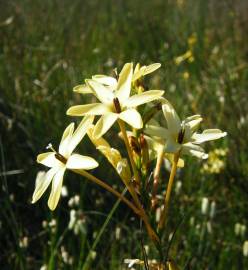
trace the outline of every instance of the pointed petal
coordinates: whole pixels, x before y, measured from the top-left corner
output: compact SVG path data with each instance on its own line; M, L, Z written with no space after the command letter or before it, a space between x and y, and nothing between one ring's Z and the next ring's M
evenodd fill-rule
M87 85L85 84L80 84L82 85L78 85L73 88L73 91L77 93L84 94L94 94L94 93L91 88Z
M121 104L130 96L131 86L132 77L133 71L133 65L132 63L129 63L125 64L119 76L117 88L116 92L116 96L119 100Z
M161 65L160 63L154 63L146 67L144 71L143 76L149 74L153 72L162 66Z
M150 102L155 100L161 97L164 93L164 91L158 90L149 90L151 91L147 91L140 94L134 95L129 98L124 102L123 106L130 107L134 107Z
M33 203L37 202L46 190L51 182L51 181L53 177L57 171L57 168L52 168L47 172L39 175L38 173L36 180L35 189L32 198L32 203Z
M69 154L73 153L72 152L80 142L82 140L91 124L93 123L94 117L95 116L85 116L78 126L74 133L73 134L69 143L69 147L68 145L69 150Z
M98 138L105 134L111 127L117 119L118 118L118 114L112 113L107 113L100 118L96 124L93 132L93 136L97 138Z
M198 127L201 121L203 120L201 116L199 115L195 115L193 116L185 118L187 119L183 122L189 126L192 132L194 132Z
M101 115L105 113L110 111L109 107L104 104L98 103L92 103L94 104L79 105L73 106L68 109L66 113L67 115L76 116L93 115Z
M113 87L117 86L117 80L114 78L109 76L103 75L96 75L92 76L92 79L102 84Z
M55 152L47 152L45 153L39 154L37 157L37 162L42 164L46 166L52 168L50 167L54 167L57 163L57 159L55 157Z
M74 130L74 123L70 123L72 124L69 124L63 133L60 144L63 143L64 140L68 140L68 137L69 139L72 135Z
M145 133L150 134L148 135L154 136L165 139L168 139L169 137L169 133L167 129L162 127L151 125L147 125L145 131Z
M49 197L48 204L49 207L51 211L55 210L56 207L58 203L61 193L62 186L64 173L66 169L65 166L64 167L59 169L55 175L53 179L51 192Z
M123 120L123 121L127 123L131 126L137 129L139 129L143 127L143 122L141 116L137 110L133 109L129 109L124 111L119 114L119 118Z
M62 155L67 155L68 146L70 141L71 140L74 129L74 123L71 123L65 130L62 136L62 137L59 147L59 153Z
M114 95L112 91L108 88L98 82L94 80L87 80L86 82L91 88L94 92L96 96L103 104L107 104L108 105L113 103Z
M123 160L122 159L121 155L118 150L115 149L110 147L102 146L100 146L96 148L108 159L108 160L115 169L119 161Z
M181 122L179 117L173 107L168 103L164 104L163 103L162 108L163 112L166 119L169 131L173 134L178 134L181 129Z
M72 154L69 158L67 162L66 167L69 169L79 169L88 170L96 168L99 165L97 161L94 159L88 156L84 156L77 154Z
M183 144L182 149L182 154L190 154L197 157L202 159L206 159L208 156L209 155L205 153L203 148L198 145L197 145L190 143L185 143L187 144Z
M142 67L138 69L136 68L135 69L132 79L133 82L141 78L144 74L144 72L146 68L146 66L142 66ZM135 66L137 67L137 65Z
M192 136L195 141L194 143L195 143L199 144L204 142L218 139L226 136L228 134L225 132L220 131L222 130L216 129L206 129L208 130L204 130L203 133L199 134L196 133Z

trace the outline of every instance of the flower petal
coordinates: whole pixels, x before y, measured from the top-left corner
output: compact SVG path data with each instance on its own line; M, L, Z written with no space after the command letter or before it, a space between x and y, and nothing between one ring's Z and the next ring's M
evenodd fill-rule
M109 107L104 104L98 103L91 103L93 104L79 105L73 106L68 109L66 113L67 115L76 116L93 115L101 115L105 113L110 111Z
M208 130L204 130L202 134L200 134L196 133L192 136L195 141L194 143L195 143L199 144L204 142L218 139L226 136L228 134L225 132L220 131L222 130L216 129L206 129Z
M163 112L166 119L169 131L173 134L178 134L181 129L181 122L179 117L173 107L168 103L164 104L163 103L162 108Z
M94 116L85 116L83 120L82 120L73 134L69 143L69 154L73 153L72 152L80 142L82 140L86 133L89 127L92 123L94 119Z
M85 84L80 84L82 85L78 85L73 88L73 91L77 93L84 94L94 94L94 93L91 88L87 85Z
M154 63L146 67L145 68L143 75L144 76L153 72L162 66L161 65L160 63Z
M118 83L116 92L116 96L119 100L121 104L130 96L131 86L132 77L133 71L133 64L131 63L126 63L123 68L119 75Z
M169 137L169 133L167 129L162 127L151 125L147 125L145 131L145 133L150 134L148 135L154 136L165 139L168 139Z
M106 104L108 105L113 103L114 95L112 91L108 88L98 82L94 80L86 80L87 83L91 88L95 94L98 99L104 104Z
M132 79L133 82L141 78L144 74L144 72L146 68L146 66L142 66L141 68L137 67L138 63L135 68L135 69Z
M141 116L137 110L133 109L127 109L119 114L119 118L123 120L123 121L127 123L131 126L137 129L141 129L143 126L143 122Z
M112 113L109 113L105 114L100 118L96 124L93 132L93 136L97 138L101 137L103 135L107 132L117 119L118 118L118 114Z
M117 86L117 80L114 78L109 76L103 75L96 75L92 76L92 79L102 84L113 87Z
M62 136L62 137L59 147L59 152L61 155L65 155L66 156L68 151L66 150L68 150L68 146L70 141L71 140L74 129L74 123L71 123L65 130Z
M50 167L54 167L57 163L57 159L55 157L55 152L47 152L45 153L39 154L37 157L37 162L42 164L46 166L52 168Z
M49 197L48 204L49 207L51 211L55 210L56 207L58 203L61 193L62 186L64 173L66 169L65 165L64 167L60 168L55 175L53 179L51 192Z
M49 171L41 175L38 174L36 180L35 189L32 198L32 203L33 203L37 202L46 190L51 182L51 181L53 177L57 171L59 169L55 168L51 168Z
M87 170L96 168L99 165L97 161L94 159L88 156L84 156L77 154L72 154L69 158L67 162L66 167L69 169L80 169Z
M198 127L201 121L203 120L201 116L199 115L194 115L190 117L187 117L185 121L183 122L186 124L190 127L191 132L194 132Z
M208 158L208 154L205 153L203 148L198 145L197 145L190 143L185 143L187 144L183 144L182 149L182 154L190 154L199 158L204 159Z
M171 139L169 139L166 141L165 150L166 153L175 153L179 151L181 149L182 145L179 144L174 140L170 138Z
M130 107L134 107L150 102L159 98L164 94L164 91L160 90L149 90L151 91L147 91L140 94L134 95L129 98L124 102L123 106Z

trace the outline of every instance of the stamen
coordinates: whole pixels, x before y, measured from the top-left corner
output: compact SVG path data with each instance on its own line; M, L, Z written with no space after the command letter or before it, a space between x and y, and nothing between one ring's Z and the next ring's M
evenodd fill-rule
M47 149L49 149L56 153L58 152L53 148L53 147L51 143L49 143L46 148Z
M121 108L120 103L118 99L119 98L114 98L113 101L116 112L117 113L121 113Z

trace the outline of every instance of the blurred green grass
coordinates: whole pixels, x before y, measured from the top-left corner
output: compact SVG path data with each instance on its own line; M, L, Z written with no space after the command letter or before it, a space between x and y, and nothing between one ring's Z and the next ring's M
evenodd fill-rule
M124 62L131 61L147 64L154 62L162 62L162 68L147 80L153 89L160 88L166 90L166 96L175 106L183 117L197 112L204 116L203 127L218 127L228 132L228 138L209 146L210 150L215 147L228 149L228 155L224 157L225 169L215 174L201 171L202 164L194 159L187 159L187 167L177 177L182 183L182 191L173 194L173 209L177 214L169 225L171 231L184 214L184 220L176 236L173 253L182 266L190 260L192 269L246 269L248 262L242 252L242 244L248 236L234 234L235 223L247 224L248 160L247 134L248 100L247 87L248 77L247 54L248 6L246 1L203 1L184 0L122 1L81 1L77 0L49 1L12 0L0 3L0 129L1 168L0 173L2 186L0 200L1 205L0 260L1 269L37 269L46 264L52 269L81 269L88 251L94 240L93 236L100 228L115 201L113 197L100 189L70 174L66 176L65 183L69 191L69 196L61 200L58 210L54 213L49 212L44 197L37 205L30 205L36 174L41 168L35 164L36 154L42 151L49 142L58 143L63 130L72 119L64 114L69 105L86 102L83 97L72 92L72 88L94 73L111 73L114 67L120 68ZM119 269L123 259L141 256L138 227L128 209L121 205L98 245L92 269ZM76 236L67 229L70 208L66 203L74 194L79 194L85 231ZM204 196L216 202L216 215L212 220L201 213L201 201ZM106 179L113 179L113 174L102 159L101 169L96 170L96 174L106 175ZM177 66L175 59L189 50L193 53L194 61L184 61ZM73 259L72 266L62 258L61 245L65 248ZM42 226L42 221L57 220L56 230ZM81 149L84 154L96 151L86 142ZM27 247L20 247L20 240L27 236L29 240ZM114 232L116 227L121 227L121 239L116 239ZM192 35L196 37L192 46L188 40ZM59 240L58 250L54 248ZM66 229L64 238L60 239Z

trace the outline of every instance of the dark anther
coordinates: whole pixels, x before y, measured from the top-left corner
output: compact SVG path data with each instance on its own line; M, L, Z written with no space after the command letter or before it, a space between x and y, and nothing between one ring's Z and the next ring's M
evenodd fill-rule
M114 98L113 101L115 107L116 113L121 113L121 108L118 98Z
M185 129L181 129L178 135L177 143L178 142L180 144L184 143L183 142L185 131Z
M55 158L62 162L62 163L66 164L67 160L66 158L59 153L56 153L55 156Z

